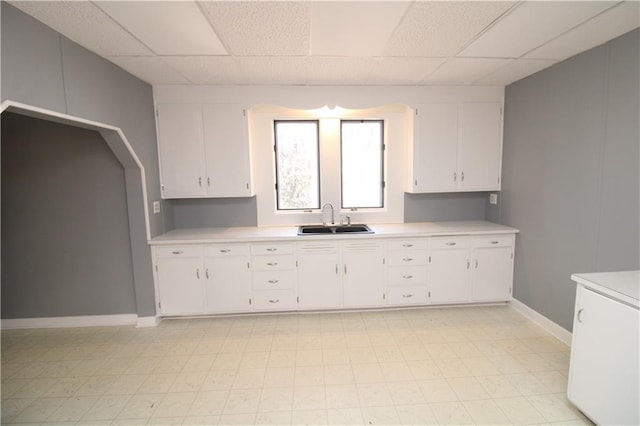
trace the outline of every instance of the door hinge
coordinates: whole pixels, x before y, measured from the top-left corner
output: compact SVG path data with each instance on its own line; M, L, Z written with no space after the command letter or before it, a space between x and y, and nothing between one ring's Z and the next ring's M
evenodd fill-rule
M165 189L164 185L162 183L161 187L161 191L164 191Z
M428 257L428 262L431 263L431 256Z
M246 188L248 191L249 187L249 183L246 183Z
M297 297L297 303L299 303L299 297Z
M417 186L418 184L418 182L416 178L414 181L414 186Z
M431 297L430 290L428 293L428 298L430 298Z
M296 260L296 267L300 266L299 265L298 260Z
M383 300L386 300L386 295L387 294L383 293Z
M158 267L156 263L155 267L155 271L158 272Z
M247 262L247 268L250 269L250 262Z
M242 113L245 118L246 116L246 109L243 108Z
M416 117L418 114L418 110L416 107L415 113Z
M386 258L383 258L382 261L383 265L386 264Z
M383 181L382 180L381 185L383 189L386 188L386 183L387 182Z
M249 305L253 304L252 303L252 301L250 297L249 299Z
M278 191L278 184L276 181L275 186L275 190Z

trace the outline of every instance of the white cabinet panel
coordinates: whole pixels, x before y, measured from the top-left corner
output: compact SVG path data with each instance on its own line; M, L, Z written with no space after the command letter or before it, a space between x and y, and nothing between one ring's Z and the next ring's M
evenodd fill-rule
M444 192L456 190L457 156L458 124L458 103L436 103L420 105L417 109L415 123L415 137L413 159L413 192Z
M380 242L355 242L351 243L344 243L342 252L343 264L343 307L367 307L380 306L384 304L385 267L384 262L384 244Z
M637 405L640 398L639 385L639 334L640 315L638 309L612 299L579 285L577 290L572 341L568 394L569 399L589 417L598 424L636 425L640 423L640 413Z
M202 184L205 177L204 166L203 126L201 104L157 104L158 140L162 193L163 198L203 197L206 193L206 187Z
M200 314L204 313L202 257L201 247L163 247L156 252L156 277L161 314L167 316Z
M303 309L323 309L338 308L342 306L342 284L340 272L340 248L338 244L326 243L310 243L308 244L299 244L297 248L298 256L298 289L299 307Z
M205 104L202 108L204 128L204 142L206 161L208 195L215 197L229 197L248 196L252 195L251 189L250 154L247 132L246 114L244 109L241 105L233 104Z
M433 238L432 243L435 247L430 252L430 261L428 267L428 277L430 293L430 303L460 303L467 302L470 297L470 253L468 247L469 242L467 238ZM442 248L444 246L448 248Z
M473 249L473 272L471 300L480 302L487 301L507 301L511 299L511 290L513 270L512 247L482 247Z
M244 312L250 310L251 284L251 275L249 267L249 260L248 256L216 256L216 257L204 257L205 275L205 288L207 312L213 313L226 312Z
M500 182L502 143L502 123L501 104L497 102L463 102L461 106L459 143L458 144L458 169L460 174L459 189L463 191L500 190Z

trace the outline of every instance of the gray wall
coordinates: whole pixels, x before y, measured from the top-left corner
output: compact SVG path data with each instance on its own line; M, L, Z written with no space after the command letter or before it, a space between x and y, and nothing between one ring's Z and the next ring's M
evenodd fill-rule
M482 192L475 193L454 193L432 194L413 194L405 193L404 200L404 218L405 222L419 222L442 221L465 220L487 220L488 201L489 197L488 193Z
M638 246L640 192L639 159L639 34L637 30L506 87L503 165L503 187L498 218L501 223L519 228L521 233L517 236L514 283L514 297L568 330L572 329L575 298L575 285L570 279L571 273L638 269L640 255Z
M4 112L2 118L2 294L2 318L18 318L129 313L135 312L133 270L123 168L98 133Z
M2 1L2 100L12 100L100 122L121 128L145 168L149 204L160 198L160 193L152 91L151 86L130 75L118 67L90 52L6 3ZM155 311L152 269L150 251L146 242L144 215L131 215L130 227L135 286L135 311L140 316L154 315ZM150 215L151 237L165 232L162 215ZM37 293L29 297L41 297ZM11 284L3 282L3 286Z
M257 212L256 197L248 198L197 199L189 199L171 200L170 205L170 213L173 227L180 228L221 227L244 226L257 226Z

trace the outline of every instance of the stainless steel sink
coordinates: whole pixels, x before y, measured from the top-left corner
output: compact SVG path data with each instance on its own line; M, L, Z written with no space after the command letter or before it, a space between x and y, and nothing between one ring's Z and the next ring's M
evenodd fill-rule
M300 225L298 231L298 235L320 235L343 234L373 234L374 232L365 224L354 224L350 225L332 225L328 226L316 225Z

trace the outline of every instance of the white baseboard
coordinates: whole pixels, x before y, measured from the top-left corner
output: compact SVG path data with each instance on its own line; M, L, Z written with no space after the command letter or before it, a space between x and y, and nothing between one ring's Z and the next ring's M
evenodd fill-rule
M517 299L513 299L507 304L513 309L528 319L535 323L561 341L570 347L572 339L572 333L562 327L518 300Z
M150 317L137 317L136 329L137 328L154 327L158 326L161 321L161 317L152 316L148 316Z
M1 329L19 329L42 328L64 328L81 327L104 326L137 325L138 317L136 314L120 314L118 315L104 315L82 316L56 317L12 319L4 319L0 321Z

